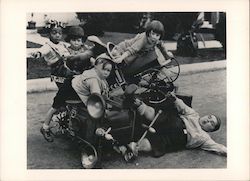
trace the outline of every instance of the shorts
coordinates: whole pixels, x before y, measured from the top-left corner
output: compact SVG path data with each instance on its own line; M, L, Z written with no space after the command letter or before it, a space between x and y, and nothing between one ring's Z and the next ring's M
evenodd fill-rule
M156 133L148 133L147 137L152 147L152 153L154 157L159 157L164 155L165 153L172 152L184 149L187 143L187 134L185 125L181 118L176 114L166 114L161 116L159 116L160 121L161 122L154 126L152 126L156 129Z
M58 91L55 97L54 96L54 100L52 106L53 108L58 109L63 106L65 106L65 101L69 99L72 100L80 100L79 96L77 94L73 88L71 82L73 78L69 78L71 79L66 79L65 81Z

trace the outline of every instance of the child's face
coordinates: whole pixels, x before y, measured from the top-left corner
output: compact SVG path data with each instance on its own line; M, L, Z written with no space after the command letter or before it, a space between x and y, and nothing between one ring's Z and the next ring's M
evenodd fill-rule
M160 39L161 36L162 35L153 31L152 30L149 34L148 39L149 42L154 44L155 43Z
M80 38L74 38L70 39L70 43L71 47L72 48L76 50L80 49L83 44L82 38L78 37Z
M209 132L213 131L218 123L218 122L215 116L213 115L208 115L204 116L199 119L199 123L202 129L208 132Z
M109 63L105 64L106 65L102 64L98 64L96 67L99 71L102 77L106 79L110 74L112 69L112 65Z
M62 28L60 27L55 27L57 28L53 28L50 33L50 39L53 43L57 44L55 43L59 43L60 40L61 42L62 36Z

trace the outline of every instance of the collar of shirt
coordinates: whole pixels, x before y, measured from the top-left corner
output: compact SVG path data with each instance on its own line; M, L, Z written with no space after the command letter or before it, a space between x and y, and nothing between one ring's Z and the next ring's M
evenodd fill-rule
M196 148L200 146L209 139L209 137L208 133L203 130L202 129L199 123L199 119L200 117L198 113L194 114L186 115L182 115L181 117L185 124L188 135L187 133L187 143L186 147L189 148Z

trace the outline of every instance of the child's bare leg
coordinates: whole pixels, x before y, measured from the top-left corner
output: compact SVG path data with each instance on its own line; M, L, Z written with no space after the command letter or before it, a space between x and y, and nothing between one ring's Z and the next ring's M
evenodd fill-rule
M43 125L40 130L40 131L44 137L48 142L52 142L53 141L53 137L52 137L49 129L49 125L53 115L57 110L57 109L51 107L47 113L45 117L45 119Z
M139 143L138 147L138 151L149 152L152 150L151 144L150 143L148 139L146 138L145 138Z
M128 144L128 146L132 151L134 154L134 155L138 156L138 152L150 152L152 149L151 145L148 139L147 138L143 138L145 139L141 140L139 144L135 142L132 142Z
M51 107L47 113L46 113L43 126L44 129L48 129L49 127L49 125L53 115L57 110L58 109L56 109L52 107Z

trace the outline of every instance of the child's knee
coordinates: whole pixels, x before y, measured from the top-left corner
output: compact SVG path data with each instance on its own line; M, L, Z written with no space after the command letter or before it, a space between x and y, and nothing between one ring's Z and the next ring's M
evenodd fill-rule
M146 138L142 140L139 145L139 151L141 151L150 152L152 149L151 145L148 139L147 140Z

